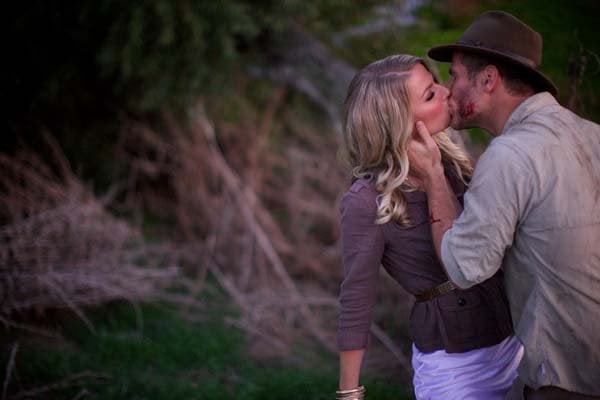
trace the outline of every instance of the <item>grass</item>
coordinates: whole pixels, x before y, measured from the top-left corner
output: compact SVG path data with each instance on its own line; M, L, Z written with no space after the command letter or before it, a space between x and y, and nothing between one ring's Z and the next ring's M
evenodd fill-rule
M104 379L79 379L72 386L43 393L42 399L72 399L82 392L85 399L151 399L155 400L170 399L331 399L337 383L337 360L332 355L324 356L312 366L298 367L282 361L261 362L247 356L244 349L245 337L241 332L222 323L222 314L211 316L201 322L187 322L173 309L163 305L149 304L142 306L143 328L136 321L136 314L130 305L116 304L95 309L88 314L97 331L93 334L80 321L70 317L57 322L65 339L57 340L17 337L15 332L3 338L6 343L19 341L19 348L8 393L13 395L20 391L54 383L84 371L94 372ZM364 382L368 389L368 399L391 399L408 398L404 387L384 382L377 382L372 377ZM9 352L4 352L0 362L7 366Z

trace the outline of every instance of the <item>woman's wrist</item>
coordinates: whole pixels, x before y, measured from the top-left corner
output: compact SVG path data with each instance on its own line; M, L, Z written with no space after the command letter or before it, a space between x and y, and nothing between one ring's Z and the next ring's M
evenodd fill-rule
M338 391L343 391L355 389L359 386L358 379L353 379L349 380L341 380L339 384Z

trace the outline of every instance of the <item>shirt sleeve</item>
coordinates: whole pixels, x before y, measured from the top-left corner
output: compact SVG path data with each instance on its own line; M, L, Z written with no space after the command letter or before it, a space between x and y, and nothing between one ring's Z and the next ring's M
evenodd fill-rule
M474 172L473 178L464 197L464 208L462 213L454 222L451 228L443 235L441 250L442 261L451 280L461 288L468 288L489 278L500 268L506 251L513 243L514 234L527 203L528 194L533 190L530 177L532 169L518 150L513 146L497 141L492 143L488 149L480 158Z
M381 226L375 224L376 214L376 206L375 199L370 202L360 196L360 192L348 192L343 198L341 204L341 228L342 258L344 270L344 279L341 285L340 296L340 312L338 328L338 350L348 350L365 348L367 344L372 320L372 311L377 295L379 269L384 249L384 240Z

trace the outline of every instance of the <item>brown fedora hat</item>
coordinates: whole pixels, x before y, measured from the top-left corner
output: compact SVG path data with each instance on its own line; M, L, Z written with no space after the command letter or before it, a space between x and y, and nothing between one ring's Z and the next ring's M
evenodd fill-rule
M542 38L540 34L512 15L502 11L489 11L480 15L466 30L455 44L433 47L428 52L428 56L437 61L450 62L455 51L485 55L508 62L517 67L525 73L535 88L548 91L555 96L558 92L556 85L538 69L540 65L542 56Z

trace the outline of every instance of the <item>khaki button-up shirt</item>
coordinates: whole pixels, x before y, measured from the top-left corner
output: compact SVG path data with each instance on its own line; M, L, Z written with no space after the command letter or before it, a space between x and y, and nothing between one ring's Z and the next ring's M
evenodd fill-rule
M502 266L505 273L506 287L516 334L524 345L525 354L518 371L520 378L528 385L535 388L550 385L589 395L600 395L600 126L579 117L558 104L549 93L540 93L525 100L510 116L501 135L495 138L479 160L470 186L464 197L464 211L445 234L442 241L442 259L450 278L461 287L468 287L491 276Z

